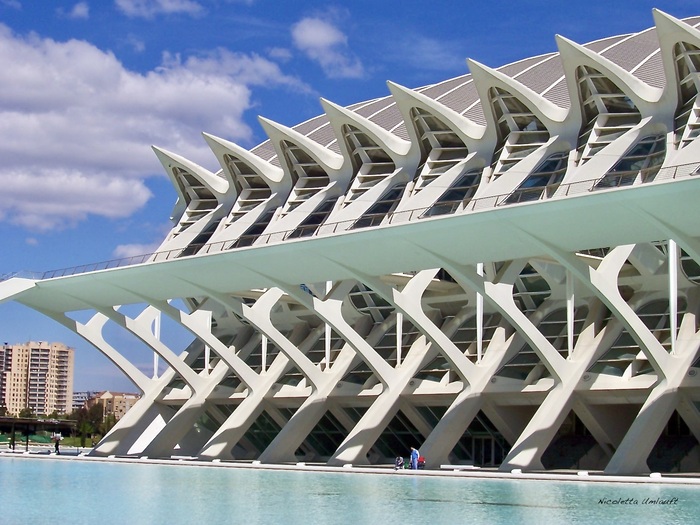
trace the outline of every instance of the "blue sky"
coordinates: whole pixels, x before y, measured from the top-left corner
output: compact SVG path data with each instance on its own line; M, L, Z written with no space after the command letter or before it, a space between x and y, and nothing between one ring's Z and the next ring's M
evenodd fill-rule
M343 105L388 95L386 79L414 88L466 73L468 57L495 68L523 58L555 51L555 33L581 43L617 34L634 32L653 26L653 6L679 18L700 14L697 1L591 0L586 2L506 1L353 0L348 2L247 0L158 0L42 1L0 0L0 237L2 244L0 275L21 270L42 271L148 252L164 238L176 195L150 147L156 145L185 156L214 171L218 168L201 135L202 130L250 148L266 139L257 120L258 114L291 127L320 113L319 96ZM0 337L6 342L60 341L76 348L75 390L134 390L129 381L93 347L58 324L17 304L0 304ZM180 332L169 336L175 349L184 347ZM148 356L140 356L144 367L150 366Z

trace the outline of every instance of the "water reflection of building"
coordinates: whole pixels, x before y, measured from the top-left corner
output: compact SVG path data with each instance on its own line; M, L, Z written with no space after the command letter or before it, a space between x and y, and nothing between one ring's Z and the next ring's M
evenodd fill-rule
M54 413L63 414L72 412L74 357L74 350L61 343L31 342L11 345L6 343L0 348L0 405L4 405L7 413L15 415L28 408L36 415L48 415Z
M681 21L655 11L656 28L581 45L557 37L558 51L494 69L470 61L470 74L412 90L390 83L391 96L343 108L323 100L324 114L292 128L261 120L269 139L250 151L217 137L204 136L222 168L214 174L176 154L155 150L179 195L173 214L175 225L156 255L47 273L40 279L11 279L0 283L0 296L39 309L92 342L145 394L91 453L160 457L185 454L205 459L253 459L265 462L319 461L334 465L388 463L417 444L430 467L469 462L504 469L587 468L619 473L700 469L700 385L699 381L700 235L697 206L700 159L700 17ZM167 366L150 375L123 356L112 330L151 350ZM165 343L166 319L196 336L185 352Z

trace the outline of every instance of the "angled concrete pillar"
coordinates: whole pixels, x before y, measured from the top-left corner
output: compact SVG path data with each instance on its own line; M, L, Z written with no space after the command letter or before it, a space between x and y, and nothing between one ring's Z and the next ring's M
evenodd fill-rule
M658 386L654 388L637 415L633 423L605 469L605 473L615 475L642 474L649 472L647 459L673 412L678 405L680 396L677 390L673 391L668 389L666 384L663 380Z

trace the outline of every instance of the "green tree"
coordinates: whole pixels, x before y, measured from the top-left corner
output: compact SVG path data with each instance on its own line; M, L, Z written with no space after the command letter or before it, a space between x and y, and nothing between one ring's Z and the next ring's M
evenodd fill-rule
M88 420L84 420L79 422L77 427L77 431L80 436L80 447L86 447L87 437L88 434L92 435L95 430L94 428Z
M96 403L88 409L88 419L92 425L96 430L100 428L103 422L104 418L104 406L100 403Z
M75 420L76 422L76 430L80 437L81 448L86 446L87 436L92 434L100 430L103 424L103 406L99 402L88 408L83 407L70 413L70 419Z
M92 434L96 428L90 422L88 409L82 407L70 413L70 418L76 421L76 432L80 435L81 443L81 447L85 447L86 438L88 434Z
M24 407L19 413L19 417L24 418L34 418L35 414L32 408L28 407Z
M106 435L117 422L115 414L109 414L105 416L104 420L100 426L99 430L102 436Z

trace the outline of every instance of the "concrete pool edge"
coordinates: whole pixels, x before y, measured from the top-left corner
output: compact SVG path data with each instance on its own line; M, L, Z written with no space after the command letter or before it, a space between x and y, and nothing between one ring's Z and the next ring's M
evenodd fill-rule
M299 462L295 464L264 464L259 462L241 461L204 461L186 457L160 458L136 457L100 457L67 451L60 455L43 452L22 452L0 451L0 459L8 458L63 461L78 461L129 464L198 467L215 468L230 468L258 470L387 475L474 479L550 481L597 483L606 483L682 485L700 486L700 474L696 475L651 473L646 475L606 475L602 473L577 470L550 472L517 470L505 472L483 468L474 468L466 469L460 465L453 469L445 468L438 470L394 470L393 466L362 466L346 465L339 467Z

